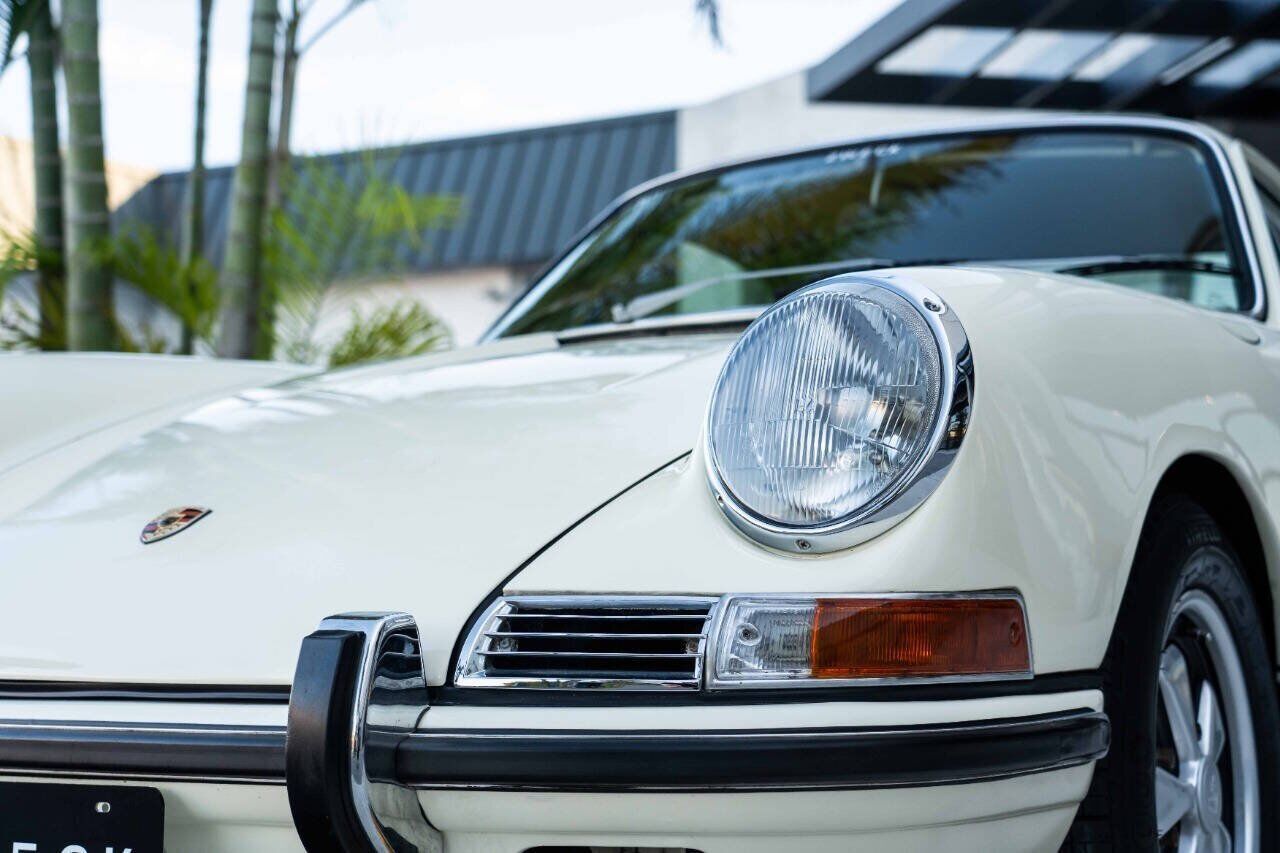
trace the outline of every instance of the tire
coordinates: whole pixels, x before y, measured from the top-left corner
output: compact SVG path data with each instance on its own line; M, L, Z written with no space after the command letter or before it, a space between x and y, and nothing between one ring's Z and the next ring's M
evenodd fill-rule
M1237 850L1236 839L1248 842L1241 850L1269 853L1278 849L1275 815L1280 814L1280 716L1267 638L1269 627L1260 618L1238 557L1222 530L1205 509L1184 495L1159 498L1144 524L1132 572L1102 668L1104 699L1113 730L1109 755L1096 765L1091 787L1062 846L1063 853L1120 853L1177 850L1180 834L1199 834L1207 851ZM1161 834L1157 825L1157 787L1166 823L1187 803L1192 804L1180 821ZM1172 720L1184 719L1188 707L1196 713L1177 740ZM1218 760L1213 759L1215 739L1202 737L1206 731L1226 735ZM1250 773L1248 752L1257 758ZM1230 642L1221 642L1224 625Z

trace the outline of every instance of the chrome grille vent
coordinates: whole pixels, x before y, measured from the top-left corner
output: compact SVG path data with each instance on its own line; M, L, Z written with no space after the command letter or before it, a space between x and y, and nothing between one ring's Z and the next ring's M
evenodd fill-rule
M557 688L696 689L700 685L709 618L715 598L596 597L590 596L560 597L527 596L499 599L475 625L461 656L454 682L460 686Z

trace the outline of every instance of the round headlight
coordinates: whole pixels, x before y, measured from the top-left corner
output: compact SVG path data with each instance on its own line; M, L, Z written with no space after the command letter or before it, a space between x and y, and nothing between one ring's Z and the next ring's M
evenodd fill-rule
M934 484L957 446L967 423L971 376L968 346L962 328L938 296L896 274L879 277L856 274L828 279L795 292L763 313L735 344L724 365L712 396L707 431L707 456L712 485L731 520L751 536L773 547L802 552L837 550L867 539L917 505Z

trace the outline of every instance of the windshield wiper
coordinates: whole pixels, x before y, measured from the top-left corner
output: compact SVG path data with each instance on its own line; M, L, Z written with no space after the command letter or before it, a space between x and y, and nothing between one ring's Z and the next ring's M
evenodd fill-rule
M1054 267L1054 272L1085 277L1117 272L1160 270L1195 272L1234 276L1236 271L1229 265L1195 258L1191 256L1172 254L1145 254L1141 255L1126 255L1103 256L1077 260L1068 265Z
M870 257L863 257L820 263L746 271L706 278L640 295L622 304L614 304L611 313L614 323L626 323L649 316L704 289L727 282L738 282L812 273L843 271L852 272L906 266L927 266L966 263L959 259L930 259L903 261Z

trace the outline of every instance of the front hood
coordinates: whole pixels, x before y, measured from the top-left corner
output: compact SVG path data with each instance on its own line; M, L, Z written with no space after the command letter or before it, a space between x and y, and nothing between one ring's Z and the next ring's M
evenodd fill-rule
M154 430L86 468L0 524L0 554L8 588L0 607L0 679L283 685L291 680L299 642L327 614L357 610L405 610L415 615L423 633L430 681L441 682L455 640L476 606L543 546L614 495L693 447L711 384L732 338L724 335L603 341L560 347L549 337L429 358L307 379L228 397ZM184 505L209 506L213 514L173 538L143 546L138 537L146 521L169 508ZM602 564L602 584L618 584Z

